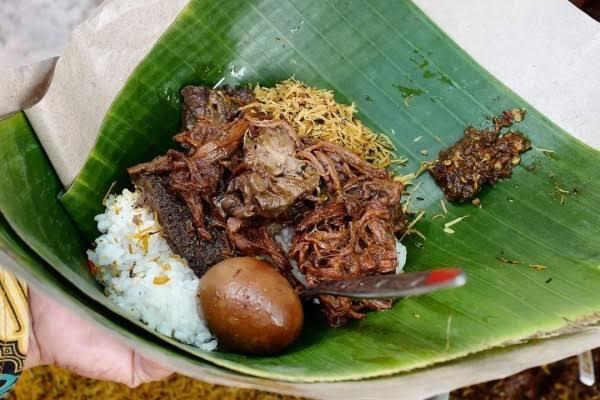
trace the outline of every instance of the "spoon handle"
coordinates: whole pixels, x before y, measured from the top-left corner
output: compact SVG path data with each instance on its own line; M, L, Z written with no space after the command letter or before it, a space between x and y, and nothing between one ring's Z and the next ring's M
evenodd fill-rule
M381 299L386 298L395 298L425 294L442 289L463 286L466 282L466 274L461 268L450 267L416 272L408 272L395 275L381 275L333 281L326 281L312 287L308 287L298 294L303 297L312 297L324 294L366 299L373 298Z

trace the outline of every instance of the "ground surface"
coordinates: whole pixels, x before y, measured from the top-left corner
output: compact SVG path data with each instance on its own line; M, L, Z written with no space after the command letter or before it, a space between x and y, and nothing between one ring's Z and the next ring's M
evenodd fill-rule
M596 385L589 387L579 382L579 371L577 357L572 357L544 367L531 369L502 380L493 381L461 389L452 393L451 400L510 400L514 399L525 400L596 400L600 399L600 350L595 350L594 355L596 375Z
M135 389L131 389L123 385L107 382L101 382L77 376L55 367L40 367L26 371L9 398L13 400L66 400L83 399L140 400L185 400L192 399L215 400L293 400L298 398L256 391L238 389L208 384L181 376L175 375L164 381L145 384ZM600 400L600 384L589 388L578 381L578 365L576 356L554 364L525 371L503 380L493 381L461 389L452 393L450 399L455 400ZM600 350L595 351L596 380L600 382Z
M189 400L193 399L214 400L291 400L300 398L284 396L263 392L213 385L191 379L176 374L166 380L142 385L134 389L129 388L125 385L83 378L56 367L38 367L25 372L9 396L9 400L90 400L94 399L127 400Z

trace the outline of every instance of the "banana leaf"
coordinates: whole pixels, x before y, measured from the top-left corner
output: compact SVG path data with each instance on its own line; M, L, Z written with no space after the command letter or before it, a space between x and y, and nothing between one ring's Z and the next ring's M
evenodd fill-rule
M515 342L560 333L597 320L600 313L600 216L593 208L600 195L600 182L594 178L600 170L600 155L553 124L475 63L410 2L356 1L229 1L194 0L190 3L130 77L105 118L95 146L78 178L60 199L69 216L55 199L61 188L38 144L31 139L25 144L7 136L0 126L0 159L14 168L1 176L0 210L17 234L48 263L96 301L118 314L85 269L83 244L96 235L92 217L101 211L101 200L114 180L127 185L124 168L159 154L172 144L170 138L180 126L179 89L189 83L213 84L224 77L227 84L272 84L293 75L311 85L333 89L339 101L357 103L362 121L389 136L399 152L410 160L404 171L412 172L424 158L421 149L432 157L459 137L465 127L508 108L525 107L529 114L519 127L531 140L535 149L525 154L512 179L480 194L482 207L448 205L448 216L439 219L441 194L428 176L419 177L420 186L414 189L413 207L428 211L417 227L427 238L409 237L407 271L446 265L461 265L470 278L465 288L399 301L390 312L375 313L342 329L327 328L317 316L311 317L298 344L284 354L272 357L250 357L221 352L207 352L170 342L195 356L246 374L292 381L330 381L365 378L405 371ZM454 234L443 232L444 223L468 215L467 219L453 226ZM22 118L13 124L29 129ZM82 231L83 242L74 229Z

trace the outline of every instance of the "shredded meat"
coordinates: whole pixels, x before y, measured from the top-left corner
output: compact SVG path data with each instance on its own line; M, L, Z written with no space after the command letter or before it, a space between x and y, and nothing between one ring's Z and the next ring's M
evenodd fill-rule
M162 199L152 199L152 191L146 190L147 203L159 213L159 220L173 222L178 218L173 210L185 208L180 214L185 217L185 236L174 225L165 230L173 251L186 258L199 277L211 266L196 258L203 256L189 245L196 243L211 254L210 263L218 261L225 254L239 254L266 258L299 291L303 286L292 274L290 258L296 261L309 286L325 281L370 275L394 273L397 266L395 235L406 231L406 221L400 202L403 185L392 180L386 171L374 167L343 147L323 141L300 138L288 123L247 109L241 113L240 108L253 100L248 91L214 90L204 87L187 86L183 90L183 131L174 137L182 149L169 151L149 162L132 167L128 170L133 180L144 190L143 182L161 182ZM339 326L352 319L364 318L366 311L389 309L392 301L360 300L331 296L321 296L319 300L330 326ZM273 224L292 224L295 228L289 255L275 240L271 231ZM170 197L178 206L169 208L163 200Z
M479 131L472 127L468 127L459 141L448 149L441 151L436 162L429 170L430 174L441 188L449 201L463 202L474 198L486 183L493 186L501 179L507 179L511 177L513 167L520 163L520 154L530 149L530 143L519 132L508 132L500 137L501 129L512 126L513 122L522 120L524 112L520 110L504 111L502 116L494 118L494 129Z
M165 155L159 156L149 162L140 164L128 169L129 175L143 193L147 204L156 212L158 217L163 222L169 220L171 234L167 236L172 249L177 254L187 259L190 266L199 277L210 267L207 263L214 263L234 254L224 234L225 221L219 222L222 218L213 218L212 199L220 189L225 170L237 156L244 136L249 127L248 121L241 117L237 108L253 100L251 93L246 90L237 91L229 90L222 92L203 87L186 86L181 92L184 100L183 113L183 131L173 138L182 146L183 151L169 150ZM186 207L186 212L181 212L177 217L174 212L167 213L168 208L164 200L168 195L173 196ZM180 225L186 227L185 234L179 234L179 230L173 228L176 216ZM196 243L206 259L200 261L200 255L189 246ZM167 190L157 190L155 182L160 182ZM218 224L223 225L223 230L215 229ZM204 213L207 206L210 213Z
M311 162L320 173L327 186L326 193L328 200L306 214L296 226L289 255L297 261L299 269L305 274L308 286L313 286L322 281L342 279L369 275L394 273L397 265L395 234L405 232L406 220L401 207L400 198L403 188L403 184L391 180L387 172L373 167L363 161L354 154L334 144L322 142L307 141L306 147L298 153ZM325 315L330 325L339 326L353 319L363 319L367 310L383 310L391 307L392 301L355 300L332 296L320 296L319 300L324 308Z
M203 121L218 125L232 120L237 116L239 108L254 101L254 97L250 89L233 89L227 88L223 91L215 90L202 86L187 86L182 89L183 105L182 109L183 128L187 131L207 127L205 126L199 126L199 121Z
M227 226L227 231L230 239L234 246L242 253L247 256L261 256L269 258L276 269L296 288L302 288L301 283L293 276L288 258L284 250L274 239L268 228L268 224L254 224L233 217L228 219Z
M210 267L207 262L215 263L221 260L223 255L239 254L265 257L271 260L276 268L296 287L301 286L291 273L291 268L286 255L265 226L255 221L240 220L235 216L273 215L289 211L297 198L303 193L313 192L318 183L318 176L305 161L293 158L298 139L289 125L276 121L263 121L247 117L238 111L240 107L252 101L251 91L218 91L203 87L188 86L181 91L184 99L183 116L183 131L174 137L184 151L171 150L149 162L128 168L132 179L145 194L146 203L156 211L160 221L172 221L175 217L162 199L158 199L155 191L147 190L151 186L140 184L150 180L163 182L174 203L180 201L187 208L179 216L179 223L185 227L185 236L170 223L166 231L172 250L185 258L199 277ZM229 210L224 205L245 202L253 210L246 215L233 206ZM242 184L243 179L252 183L264 180L264 188L258 185L247 188ZM190 248L190 243L196 243L207 260L199 260L198 252ZM223 237L215 224L222 220L227 236ZM249 174L256 171L259 176Z
M142 173L155 174L167 173L169 177L169 190L177 194L188 207L191 213L199 236L205 240L212 240L211 236L204 226L204 207L203 202L210 203L216 192L224 172L224 167L218 162L230 158L238 149L249 126L247 121L242 117L231 123L224 125L220 128L226 131L220 139L208 142L198 147L191 147L186 154L175 150L169 150L165 156L161 156L148 163L138 165L127 170L131 176ZM191 130L185 133L191 134Z

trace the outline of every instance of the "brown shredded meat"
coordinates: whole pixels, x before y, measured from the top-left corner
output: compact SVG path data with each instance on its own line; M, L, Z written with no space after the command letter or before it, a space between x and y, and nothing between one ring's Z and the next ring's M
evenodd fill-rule
M221 90L189 86L183 89L183 131L173 138L181 145L183 151L171 150L149 162L132 167L128 171L161 221L177 222L179 213L187 228L181 229L171 226L164 230L173 251L186 258L197 275L201 276L208 267L190 245L196 243L215 261L228 254L264 257L299 290L303 285L293 276L290 259L296 261L309 286L325 281L370 275L394 273L397 266L395 235L405 233L406 221L400 201L403 184L393 180L386 171L374 167L343 147L331 143L300 137L286 121L273 119L246 106L242 113L239 108L252 102L252 96L247 91ZM333 296L320 296L319 300L330 326L339 326L351 320L365 318L365 311L389 309L393 302L389 300L356 300ZM288 255L273 237L273 226L294 225L292 244ZM168 193L163 193L161 201L152 198L154 192L140 182L159 181ZM179 208L186 207L188 212L175 213L163 202L168 196L180 202Z
M302 285L294 276L291 271L291 266L285 251L273 237L268 224L253 223L249 221L244 221L233 217L228 219L227 231L231 242L235 246L238 251L247 256L264 256L268 257L277 270L291 283L294 288L300 289Z
M403 185L392 180L387 172L373 167L351 152L331 143L306 140L306 147L298 153L312 163L318 171L326 184L325 195L327 200L305 215L295 227L295 232L290 250L290 256L297 261L299 269L305 274L308 286L312 286L324 281L379 274L394 273L397 265L395 234L406 231L406 221L400 202ZM339 326L353 319L365 318L365 311L389 309L393 302L389 300L359 300L325 295L318 297L330 325Z
M516 109L515 110L505 111L502 116L494 118L494 127L490 130L478 130L472 127L466 129L462 138L455 144L449 148L440 152L437 160L429 170L430 174L441 188L449 201L463 202L474 198L485 184L495 185L498 180L511 178L513 167L520 163L520 154L530 149L530 143L519 132L509 132L501 135L501 129L512 126L514 121L520 122L524 116L524 111Z

